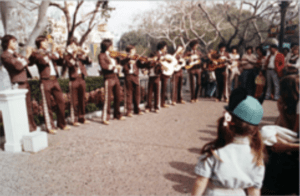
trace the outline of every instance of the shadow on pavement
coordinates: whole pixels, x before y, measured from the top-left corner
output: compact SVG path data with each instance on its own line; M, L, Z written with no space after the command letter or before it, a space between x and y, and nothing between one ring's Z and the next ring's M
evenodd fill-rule
M209 134L213 136L217 136L217 133L215 131L207 130L200 130L197 132L205 133Z
M200 156L201 152L201 149L199 148L191 148L187 150L192 153L199 154Z
M207 127L217 129L217 125L207 125Z
M212 142L210 141L214 140L214 138L204 137L200 137L199 139L203 141Z
M174 190L180 193L185 193L183 194L190 193L191 193L193 186L194 183L196 178L178 174L165 174L164 177L169 180L178 184L172 186Z
M195 164L190 164L182 162L171 162L169 163L171 167L178 170L179 171L187 173L189 176L178 174L165 174L164 176L166 179L176 183L178 184L172 186L174 190L180 193L190 193L192 190L195 179L195 177L190 177L192 176L196 176L194 172Z
M196 164L190 164L182 162L171 162L169 163L171 167L180 171L188 173L190 175L195 175L194 171L195 165Z

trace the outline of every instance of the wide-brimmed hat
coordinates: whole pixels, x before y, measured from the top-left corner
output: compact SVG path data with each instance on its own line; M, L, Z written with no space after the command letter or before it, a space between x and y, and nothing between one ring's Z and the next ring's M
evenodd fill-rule
M228 106L225 106L225 109L232 114L238 118L252 125L258 125L262 119L263 115L263 110L262 106L259 102L258 100L251 96L247 95L247 91L243 88L239 88L234 90L231 94Z

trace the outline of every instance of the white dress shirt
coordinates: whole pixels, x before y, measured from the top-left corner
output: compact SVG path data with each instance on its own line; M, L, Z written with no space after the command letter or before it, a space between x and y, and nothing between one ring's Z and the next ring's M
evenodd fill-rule
M269 60L268 69L275 69L275 58L277 54L276 52L273 56L272 54Z
M110 64L108 69L111 70L113 70L116 66L116 60L110 57L110 53L111 52L107 51L105 52L108 57L110 60L111 64ZM116 69L113 71L116 73L119 71Z
M53 62L52 61L47 54L44 58L45 61L49 64L50 70L50 76L56 76L56 73ZM57 57L59 57L58 53L52 53ZM43 51L42 48L41 51Z
M28 64L27 63L25 59L23 58L18 57L17 60L21 62L24 67ZM10 49L7 50L7 51L12 54L14 54L14 51Z

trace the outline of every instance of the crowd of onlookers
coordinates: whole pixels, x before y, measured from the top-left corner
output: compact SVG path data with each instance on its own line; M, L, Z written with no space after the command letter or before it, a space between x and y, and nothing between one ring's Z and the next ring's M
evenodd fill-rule
M225 88L224 92L225 98L229 98L230 92L234 89L240 86L247 89L248 94L258 98L261 103L266 99L272 99L277 100L279 99L280 87L279 82L282 77L292 74L298 74L298 70L300 69L299 50L299 46L296 44L292 44L291 49L284 48L282 53L278 52L278 46L274 44L267 47L259 46L255 48L250 46L245 48L245 52L242 56L234 45L230 50L229 56L230 63L227 63L226 76L225 83L224 81ZM203 69L201 87L202 87L201 96L206 97L218 97L217 92L217 82L215 72Z

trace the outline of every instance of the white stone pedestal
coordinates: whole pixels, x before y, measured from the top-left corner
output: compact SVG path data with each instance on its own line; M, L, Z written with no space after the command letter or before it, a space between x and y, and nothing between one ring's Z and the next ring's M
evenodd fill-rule
M6 151L11 152L22 152L22 146L21 141L23 136L29 134L29 128L27 112L25 97L28 90L26 89L16 89L14 90L8 90L0 91L0 110L2 110L5 135L6 142L4 146Z
M36 131L32 132L27 135L23 136L23 143L24 151L28 152L32 152L35 153L39 151L43 150L48 147L48 142L47 133L45 132L39 131Z

